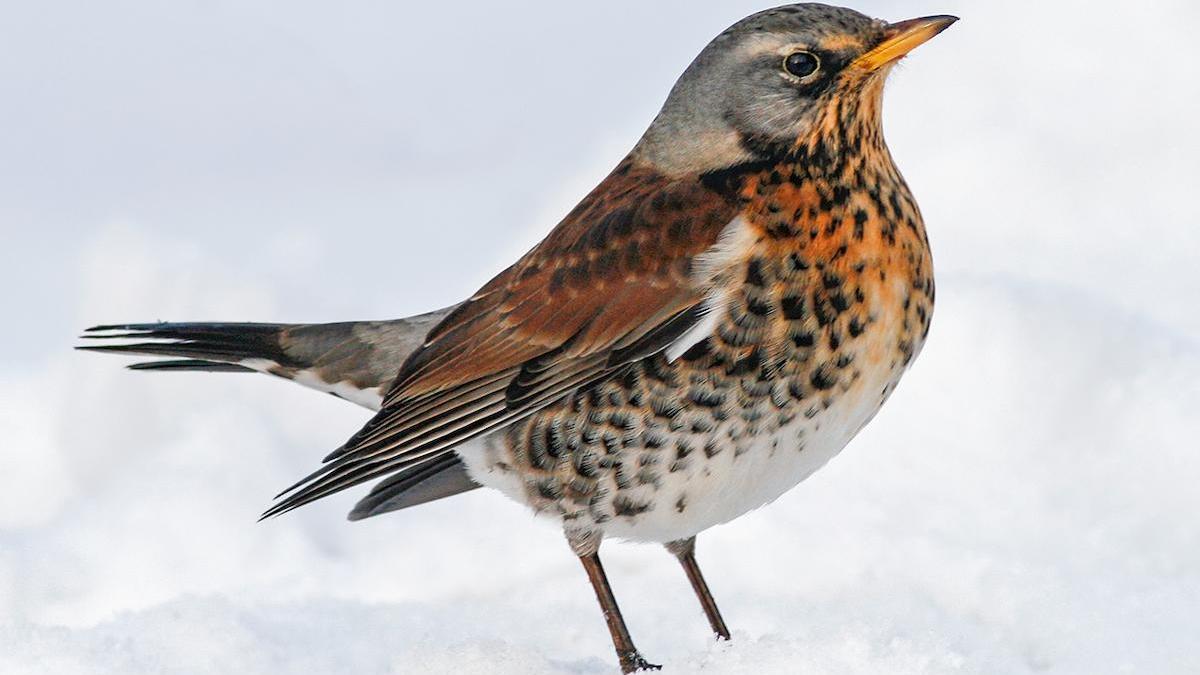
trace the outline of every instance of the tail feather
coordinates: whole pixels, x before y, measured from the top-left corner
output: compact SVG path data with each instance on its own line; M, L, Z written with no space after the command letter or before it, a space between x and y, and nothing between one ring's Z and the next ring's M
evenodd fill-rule
M235 323L137 323L94 326L80 337L89 342L76 349L125 355L144 355L167 358L130 364L129 369L144 371L263 372L281 377L377 410L382 402L382 397L408 355L420 346L429 330L455 308L451 307L419 316L390 321L372 321L317 324ZM450 455L442 460L416 466L380 483L353 511L350 517L355 520L449 496L478 487L456 456Z
M80 338L86 340L141 340L136 342L81 345L77 349L89 351L174 357L182 357L186 359L242 365L251 359L268 361L278 367L291 368L300 365L284 351L279 338L289 326L285 324L243 323L167 323L105 325L88 328ZM150 365L138 369L155 369Z
M207 372L241 372L252 373L257 371L238 364L194 359L183 359L179 360L169 360L138 362L127 366L130 370L147 371Z

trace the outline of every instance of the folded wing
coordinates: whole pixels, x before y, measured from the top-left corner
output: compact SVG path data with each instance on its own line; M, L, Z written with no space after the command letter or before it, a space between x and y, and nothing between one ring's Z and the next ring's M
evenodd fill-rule
M605 379L630 362L660 351L698 322L706 290L698 287L692 274L694 260L716 243L722 230L736 215L736 203L695 180L677 181L625 161L580 204L542 242L446 317L403 365L378 414L315 472L287 490L263 517L276 515L367 480L442 460L458 444L511 423L576 391Z

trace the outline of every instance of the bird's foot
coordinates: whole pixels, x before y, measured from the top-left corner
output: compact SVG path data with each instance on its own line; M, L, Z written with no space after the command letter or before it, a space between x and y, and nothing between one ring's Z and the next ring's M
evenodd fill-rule
M619 654L622 672L628 674L643 671L654 671L661 670L662 666L650 663L636 651L630 651Z

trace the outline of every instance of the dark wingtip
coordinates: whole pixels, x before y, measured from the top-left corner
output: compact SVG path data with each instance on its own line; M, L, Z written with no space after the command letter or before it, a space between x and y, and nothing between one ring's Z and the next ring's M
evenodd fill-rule
M347 450L346 445L344 444L328 454L322 459L322 463L328 463L337 458L345 454Z
M278 516L287 511L279 507L283 504L275 504L270 507L261 514L257 522L261 522Z
M305 503L294 503L290 500L285 500L272 506L262 513L258 522L280 516L293 510Z

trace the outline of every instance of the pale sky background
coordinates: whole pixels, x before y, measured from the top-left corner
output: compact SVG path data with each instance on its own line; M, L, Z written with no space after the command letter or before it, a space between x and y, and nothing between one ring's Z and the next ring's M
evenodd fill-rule
M767 2L584 3L16 2L0 2L0 290L0 672L313 672L610 672L614 659L590 589L558 533L498 496L480 491L458 500L352 525L342 520L358 490L262 525L253 521L275 492L307 472L366 419L365 410L260 376L147 375L120 370L121 360L69 351L80 328L96 323L157 320L327 321L405 316L460 300L538 240L635 142L683 68L714 34ZM1200 671L1200 455L1195 451L1200 401L1200 223L1194 198L1200 178L1200 6L1190 2L922 2L857 2L856 9L891 20L948 12L963 20L915 53L891 78L885 110L887 139L927 218L938 277L938 305L927 349L880 417L831 465L774 505L701 537L701 560L736 636L732 645L713 645L674 561L651 547L605 546L610 575L642 651L680 672L897 672L1180 673Z

